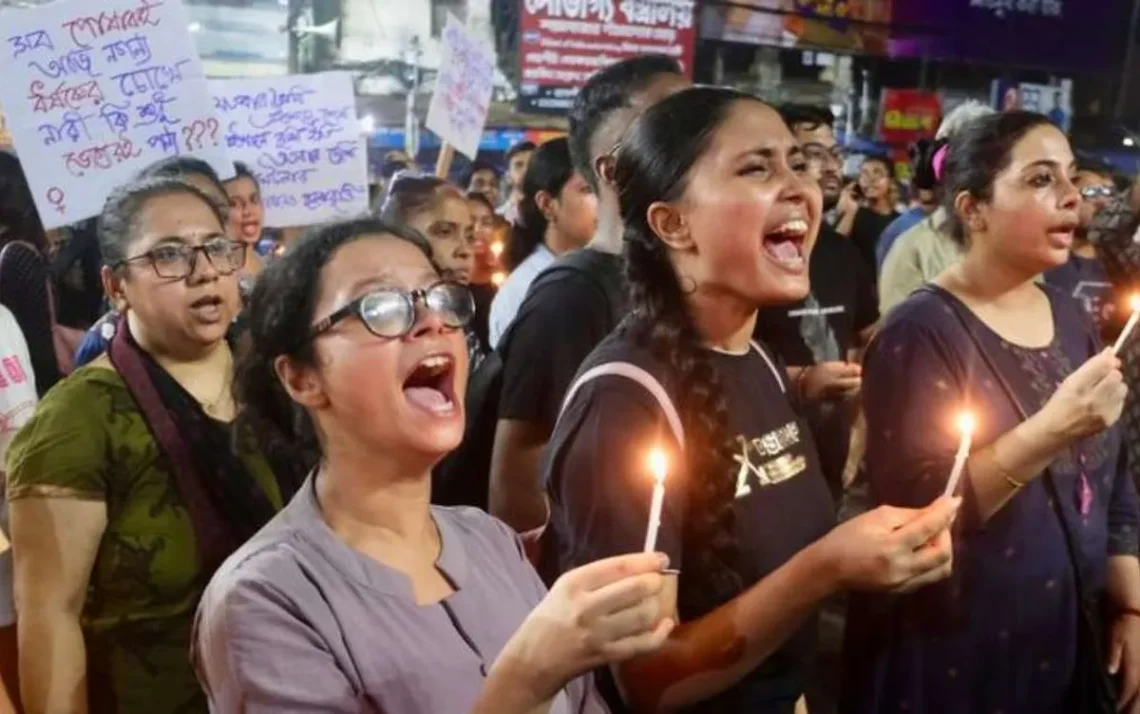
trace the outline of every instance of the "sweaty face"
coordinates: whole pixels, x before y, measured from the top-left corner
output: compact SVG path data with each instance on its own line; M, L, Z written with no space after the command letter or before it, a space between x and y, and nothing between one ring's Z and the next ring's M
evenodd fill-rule
M495 173L488 169L476 171L471 180L467 190L482 194L488 198L493 205L498 205L499 181Z
M843 188L842 177L842 154L831 127L823 124L810 128L802 123L793 128L794 136L800 144L807 163L809 175L820 184L824 210L831 210L838 202Z
M225 183L230 208L229 225L231 235L247 243L256 243L260 236L262 228L263 212L260 193L254 180L250 177L242 176Z
M473 265L473 255L470 245L472 226L472 217L467 201L457 194L449 194L437 201L433 209L416 214L409 219L408 224L426 237L431 245L434 258L446 277L464 283L469 283Z
M508 175L511 186L520 189L530 160L534 151L523 151L512 156L509 162L508 169Z
M135 316L132 323L142 334L135 337L151 348L187 358L199 350L215 345L224 338L240 306L236 273L224 274L199 251L194 258L194 271L185 278L159 277L149 259L134 260L113 274L106 273L117 308L127 308ZM200 246L211 240L228 237L213 211L196 196L181 193L149 198L137 216L126 253L128 259L142 256L159 249L183 246Z
M408 334L398 338L382 338L372 334L356 316L343 320L315 340L316 376L326 404L315 416L323 431L349 434L356 442L395 453L412 453L429 460L440 458L459 444L464 430L463 397L467 376L467 357L462 329L447 328L437 316L418 301L416 322ZM343 245L322 270L314 322L331 314L363 295L379 288L410 290L425 288L440 280L427 257L411 243L391 237L371 236Z
M551 207L553 213L552 221L564 237L574 246L581 247L590 241L594 234L597 224L597 202L595 194L581 174L575 172L563 187Z
M1012 149L1009 165L995 178L992 201L978 205L976 222L983 231L971 233L971 250L979 249L1031 276L1067 261L1079 220L1080 197L1072 180L1074 159L1068 140L1063 133L1051 126L1039 126L1026 134Z
M820 185L810 177L802 151L779 115L771 108L754 101L737 101L713 136L708 147L689 171L687 185L678 209L695 246L695 256L675 256L681 274L693 278L701 289L724 293L756 306L793 302L804 298L809 290L807 261L822 219Z

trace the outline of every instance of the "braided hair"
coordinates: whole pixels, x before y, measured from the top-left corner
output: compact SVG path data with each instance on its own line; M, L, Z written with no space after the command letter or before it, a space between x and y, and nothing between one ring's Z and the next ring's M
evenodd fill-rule
M677 406L686 432L687 514L683 530L685 577L679 582L679 608L684 618L710 611L738 594L744 586L735 567L738 552L733 507L735 492L735 445L728 427L728 409L724 386L704 347L686 303L686 290L670 259L666 244L659 239L647 221L648 209L655 202L677 200L685 192L688 174L736 102L760 102L753 96L723 88L696 87L674 94L649 108L626 134L617 157L615 172L624 226L624 254L633 315L622 327L674 373Z

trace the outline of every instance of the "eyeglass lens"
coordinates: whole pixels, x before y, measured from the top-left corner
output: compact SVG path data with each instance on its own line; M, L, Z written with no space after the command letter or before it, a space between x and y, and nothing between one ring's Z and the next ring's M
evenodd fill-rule
M199 252L204 253L211 264L218 272L227 275L239 270L244 265L246 248L245 244L228 240L221 239L210 241L198 247L179 245L162 246L151 251L150 255L157 275L164 278L185 278L193 272Z
M381 337L396 338L407 334L415 323L415 297L422 295L427 308L439 316L443 323L450 328L459 328L465 326L473 316L474 306L469 291L461 285L452 283L440 283L429 288L424 292L411 293L397 290L381 290L365 296L360 305L360 316L371 331Z

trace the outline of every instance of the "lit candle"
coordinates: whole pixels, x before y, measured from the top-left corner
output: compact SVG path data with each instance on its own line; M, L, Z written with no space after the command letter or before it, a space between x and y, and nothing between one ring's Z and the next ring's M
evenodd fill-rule
M1120 350L1140 319L1140 295L1133 295L1130 300L1130 308L1132 313L1124 328L1113 347L1113 354L1118 354Z
M494 286L499 287L505 282L506 278L506 274L502 271L498 271L493 273L491 277L491 281Z
M960 443L943 496L952 496L955 492L969 456L972 442L972 435L976 425L974 417L970 412L963 412L958 418L958 427L961 433Z
M491 253L497 258L500 257L503 251L503 245L501 241L495 241L491 243L490 248Z
M668 468L667 456L661 449L653 449L649 455L649 466L655 481L650 510L649 520L644 549L645 552L653 552L656 547L657 534L659 530L665 490L664 483Z

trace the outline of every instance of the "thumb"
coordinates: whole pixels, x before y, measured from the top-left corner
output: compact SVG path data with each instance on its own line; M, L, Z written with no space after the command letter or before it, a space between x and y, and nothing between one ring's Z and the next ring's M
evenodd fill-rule
M622 579L645 573L658 572L668 567L668 556L662 553L647 552L615 556L587 564L565 574L563 578L568 579L573 589L583 592L590 592Z
M961 498L944 496L935 501L910 522L899 529L898 533L904 545L913 550L926 544L949 526L961 503Z
M1070 386L1078 388L1086 388L1096 384L1116 368L1117 358L1109 348L1090 358L1065 380Z

